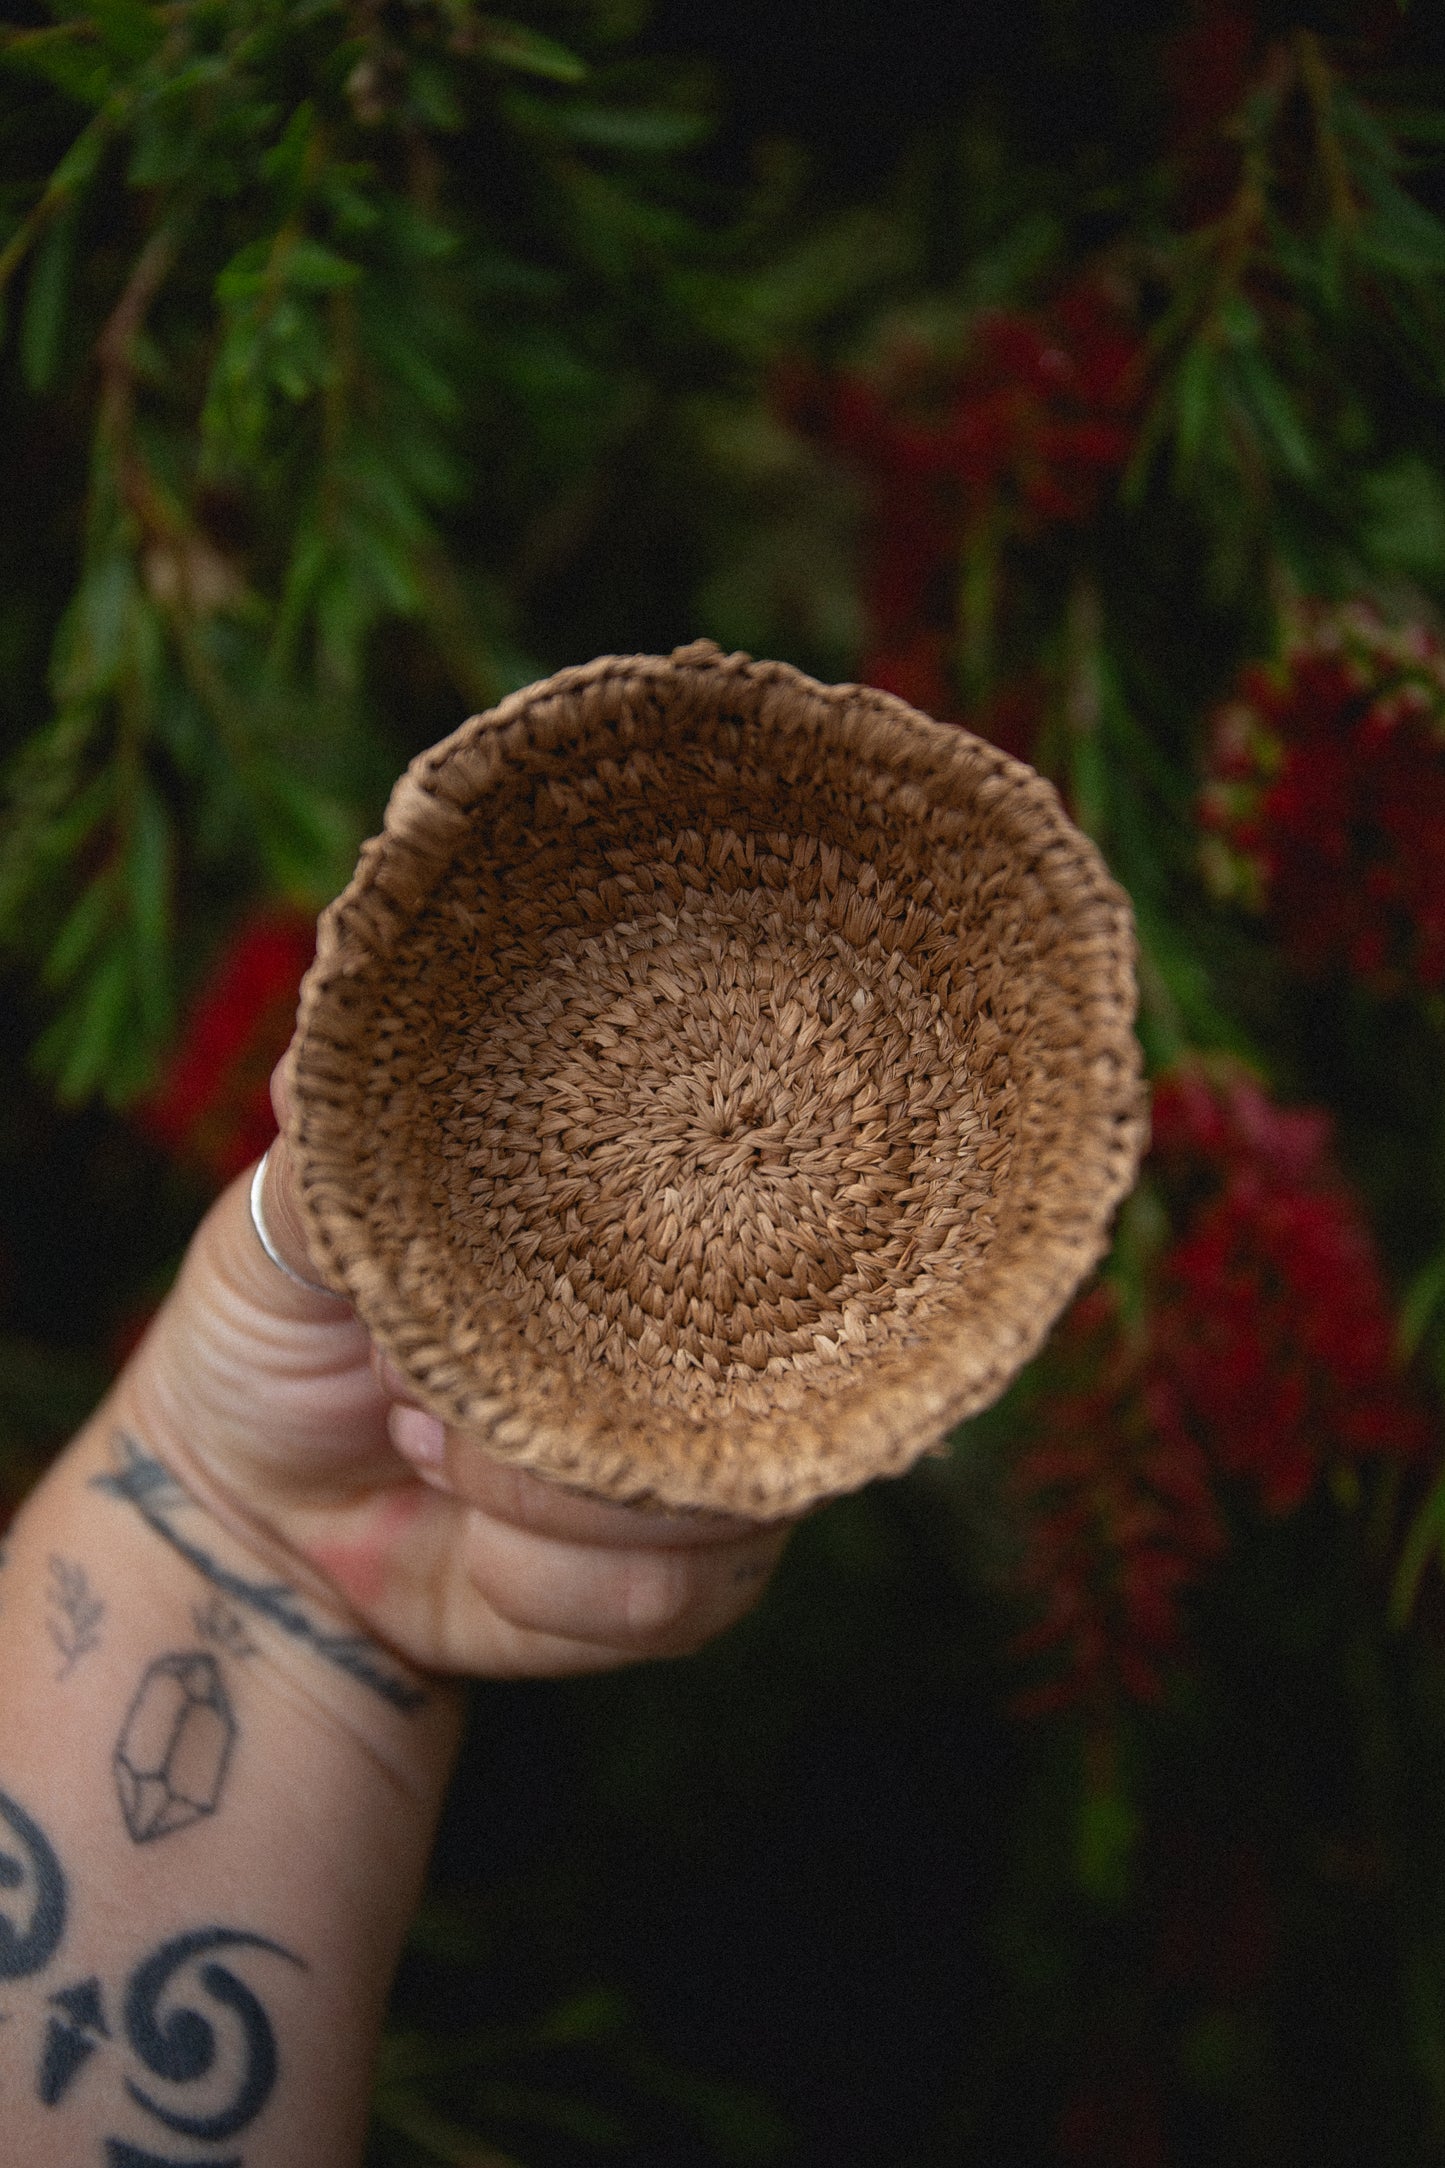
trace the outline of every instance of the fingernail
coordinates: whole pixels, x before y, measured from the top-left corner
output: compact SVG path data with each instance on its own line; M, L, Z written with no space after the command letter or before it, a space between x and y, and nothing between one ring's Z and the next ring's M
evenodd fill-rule
M425 1479L431 1480L442 1475L445 1461L445 1432L442 1423L424 1410L410 1406L392 1406L388 1416L388 1428L393 1444Z

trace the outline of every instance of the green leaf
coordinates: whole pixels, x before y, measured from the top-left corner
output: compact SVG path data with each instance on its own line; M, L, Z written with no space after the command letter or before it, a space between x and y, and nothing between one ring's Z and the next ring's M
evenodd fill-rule
M1234 291L1219 306L1218 321L1228 344L1235 349L1259 345L1263 335L1263 326L1259 312L1244 295Z
M712 125L705 115L661 108L632 108L595 105L567 105L551 109L549 116L557 132L590 147L639 155L666 156L693 147L707 136Z
M170 992L172 839L170 819L162 799L148 778L143 778L137 790L124 866L127 904L134 940L133 954L139 1021L147 1042L158 1043L165 1035L171 1020Z
M475 2132L453 2122L410 2093L382 2087L372 2105L378 2121L403 2136L433 2161L452 2164L452 2168L522 2168L520 2163L481 2141Z
M1382 569L1401 572L1439 590L1445 590L1445 485L1433 464L1418 457L1405 457L1367 476L1361 488L1366 514L1361 539L1368 558Z
M290 248L282 261L286 281L306 291L329 292L355 285L361 276L359 266L314 240L300 239Z
M580 1992L548 2011L537 2026L537 2038L550 2044L573 2044L615 2036L627 2026L630 2013L625 1999L614 1989L603 1987Z
M1171 914L1135 892L1133 898L1140 945L1139 972L1141 996L1140 1034L1154 1066L1165 1067L1192 1049L1226 1049L1258 1064L1259 1057L1239 1025L1218 1003L1214 982L1207 965L1177 927Z
M329 212L338 235L357 236L374 232L384 217L382 206L365 190L374 178L369 168L355 164L343 166L334 164L323 168L317 183L317 198Z
M252 298L263 288L275 245L274 236L265 236L247 242L233 254L216 275L214 292L218 303L230 307Z
M1300 481L1313 481L1318 474L1318 462L1305 430L1285 388L1266 360L1256 352L1240 353L1235 360L1237 380L1250 409L1286 471Z
M88 124L59 161L48 184L48 194L78 197L94 176L112 132L111 116L103 110Z
M1416 143L1445 149L1445 111L1432 108L1403 109L1397 107L1390 114L1390 134L1397 143Z
M1121 1905L1127 1896L1140 1832L1140 1815L1118 1778L1108 1783L1086 1782L1080 1795L1075 1837L1075 1868L1080 1887L1095 1902L1112 1908Z
M73 204L62 210L52 221L38 244L32 264L20 329L20 352L24 378L29 388L38 394L49 390L55 380L62 348L62 336L74 262L78 212Z
M36 894L52 884L109 814L113 800L114 772L108 766L82 786L80 764L85 747L56 741L67 738L75 716L69 713L25 744L11 771L11 816L0 833L0 940L15 946L23 946Z
M1106 848L1110 799L1110 777L1105 751L1098 730L1069 734L1069 785L1075 819L1082 831Z
M257 760L247 779L253 803L256 838L271 884L302 907L317 908L335 894L350 874L360 842L360 825L353 811L276 760Z
M97 107L104 103L112 87L112 69L91 37L89 26L81 21L42 29L17 33L0 40L0 64L43 80L80 103Z
M771 342L798 342L806 338L814 325L871 290L882 290L912 268L912 244L897 222L869 206L849 212L775 254L751 274L741 296L749 314Z
M92 880L66 918L46 957L42 970L42 981L49 988L58 990L72 983L90 961L112 930L115 913L115 882L109 869Z
M1424 1574L1432 1557L1438 1553L1445 1557L1445 1472L1441 1472L1412 1524L1403 1547L1391 1594L1389 1613L1391 1626L1398 1631L1408 1624Z
M303 171L315 126L315 110L313 102L308 99L299 104L292 114L280 139L260 160L260 171L268 181L293 192Z
M589 72L586 61L557 41L511 19L495 16L479 17L472 28L478 53L487 63L498 68L571 85L583 81Z
M1426 278L1445 272L1445 224L1382 175L1373 190L1372 212L1359 238L1359 250L1369 261L1407 277Z
M455 133L463 127L465 117L459 100L442 69L420 59L412 66L408 78L408 97L412 112L425 128L436 133Z
M140 601L135 564L128 553L113 549L90 563L57 631L51 670L51 690L57 702L65 704L94 698L112 689L125 661L134 612Z
M1411 1283L1401 1307L1397 1336L1397 1348L1402 1361L1409 1361L1419 1350L1430 1326L1445 1302L1445 1249L1441 1249L1417 1274Z
M119 59L134 63L146 61L156 49L164 36L164 28L155 11L142 0L86 0L86 13L97 28L105 47Z
M1176 459L1176 471L1182 476L1196 466L1205 447L1217 430L1220 386L1219 355L1214 345L1205 338L1194 339L1183 355L1173 386Z
M77 998L62 1011L37 1042L34 1059L41 1072L52 1076L59 1099L73 1105L93 1095L104 1083L121 1094L137 1072L134 1046L127 1029L131 990L129 960L123 945L112 943L82 986Z

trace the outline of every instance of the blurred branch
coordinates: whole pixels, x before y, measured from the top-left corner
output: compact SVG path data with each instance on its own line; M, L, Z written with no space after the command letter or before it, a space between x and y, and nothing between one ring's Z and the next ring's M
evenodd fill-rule
M600 503L596 444L636 402L664 415L668 376L731 366L713 241L682 207L679 163L708 125L658 68L605 78L545 28L436 1L395 20L333 0L233 0L223 9L177 0L163 9L85 9L49 30L0 39L0 77L90 109L0 250L0 281L27 267L19 347L36 400L64 399L92 431L82 559L54 635L54 717L11 753L0 835L0 940L32 963L49 1014L36 1055L64 1098L134 1096L166 1041L187 959L176 954L175 899L264 884L313 909L341 883L377 803L376 690L385 628L411 623L461 703L486 706L515 681L528 582L538 577L535 502ZM578 32L606 46L605 8L587 5ZM641 367L630 329L651 309L650 360ZM91 202L102 159L119 186Z

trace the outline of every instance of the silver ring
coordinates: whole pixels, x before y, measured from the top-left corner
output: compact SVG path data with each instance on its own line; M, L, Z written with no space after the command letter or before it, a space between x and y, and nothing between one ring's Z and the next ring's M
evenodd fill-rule
M328 1287L306 1278L293 1269L280 1254L265 1223L262 1202L262 1191L269 1155L269 1148L255 1168L250 1187L250 1215L254 1229L263 1250L272 1263L295 1284L309 1291L336 1300L345 1300Z

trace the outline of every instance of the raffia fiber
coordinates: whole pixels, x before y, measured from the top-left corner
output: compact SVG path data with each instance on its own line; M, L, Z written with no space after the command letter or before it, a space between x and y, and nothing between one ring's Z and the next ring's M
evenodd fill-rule
M1101 1253L1144 1142L1129 906L1046 782L995 748L868 688L834 686L701 643L668 657L605 658L519 692L412 762L348 888L324 914L291 1059L291 1139L313 1252L433 1413L507 1460L611 1499L779 1516L907 1466L1006 1387Z

